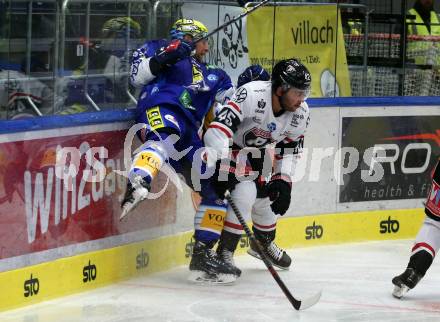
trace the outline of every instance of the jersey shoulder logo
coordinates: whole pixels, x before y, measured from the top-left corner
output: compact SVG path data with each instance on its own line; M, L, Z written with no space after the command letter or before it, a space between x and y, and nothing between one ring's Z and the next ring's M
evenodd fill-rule
M235 102L240 103L246 100L247 96L247 92L246 88L242 87L241 87L236 91L235 95L235 99L234 97Z

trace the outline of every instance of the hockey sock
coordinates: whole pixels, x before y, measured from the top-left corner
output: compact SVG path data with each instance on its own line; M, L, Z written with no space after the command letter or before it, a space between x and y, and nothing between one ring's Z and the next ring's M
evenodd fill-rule
M218 248L219 250L223 249L227 249L228 251L235 252L236 249L238 245L241 235L232 233L227 231L223 230L221 234Z
M156 177L162 166L168 159L168 155L165 149L161 144L161 142L156 142L152 141L150 145L137 154L136 154L133 160L132 166L130 170L129 175L130 180L134 177L139 175L145 179L149 184Z
M416 272L422 276L424 276L426 272L429 268L431 265L433 261L433 256L427 251L422 249L411 256L408 264L408 268L413 268Z
M222 206L207 205L202 203L199 207L196 213L195 218L195 239L201 241L205 243L215 243L219 238L223 229L225 217L226 217L226 207Z
M261 241L265 243L268 243L274 240L275 239L276 231L275 229L270 231L262 231L255 227L255 224L252 228L252 229L257 240Z
M195 243L194 248L197 249L204 249L205 247L211 249L214 247L216 240L208 241L204 241L198 240L196 236L194 234Z

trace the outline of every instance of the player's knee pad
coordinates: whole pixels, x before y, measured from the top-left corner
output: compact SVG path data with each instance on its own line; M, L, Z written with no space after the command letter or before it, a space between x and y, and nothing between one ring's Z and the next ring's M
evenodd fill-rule
M231 193L231 195L234 200L236 206L239 210L242 215L244 220L248 222L251 212L252 214L252 208L255 201L256 195L256 191L255 184L250 181L242 181L236 185L234 190ZM225 222L225 230L231 233L239 235L243 234L243 227L239 222L236 215L231 206L228 207L227 216Z
M216 241L218 240L223 229L225 217L226 217L226 208L223 204L222 206L210 204L204 204L202 203L199 207L196 213L195 218L195 236L196 240L204 241L205 242Z

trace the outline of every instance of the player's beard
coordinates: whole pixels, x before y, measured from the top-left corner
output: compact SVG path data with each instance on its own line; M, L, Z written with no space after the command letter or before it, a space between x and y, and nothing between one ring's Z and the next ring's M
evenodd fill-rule
M205 63L206 57L205 59L206 55L207 54L197 54L197 52L194 56L197 61L203 63Z
M288 108L287 104L286 103L286 97L283 93L283 95L279 96L279 100L281 108L284 111L291 111L291 108Z
M294 112L300 107L301 103L300 103L297 105L293 105L289 107L289 106L286 101L286 95L284 94L280 96L278 96L279 98L280 105L282 110L292 112Z

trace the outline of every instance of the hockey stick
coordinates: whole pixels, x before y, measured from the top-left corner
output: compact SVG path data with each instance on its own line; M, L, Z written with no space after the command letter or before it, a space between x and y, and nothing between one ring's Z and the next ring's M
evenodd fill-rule
M262 6L266 4L270 0L263 0L255 6L239 15L231 20L218 27L209 33L205 36L195 41L194 44L206 39L207 39L221 30L233 23L241 19L257 9Z
M239 210L235 204L231 196L229 191L226 191L225 196L229 204L233 210L236 216L243 228L246 234L250 241L254 243L257 247L257 251L261 257L268 270L290 302L296 310L303 310L308 308L312 306L318 302L321 296L321 291L315 295L307 299L303 300L299 300L293 297L289 290L281 279L267 256L261 246L252 233L243 218Z

